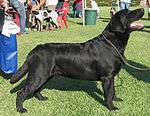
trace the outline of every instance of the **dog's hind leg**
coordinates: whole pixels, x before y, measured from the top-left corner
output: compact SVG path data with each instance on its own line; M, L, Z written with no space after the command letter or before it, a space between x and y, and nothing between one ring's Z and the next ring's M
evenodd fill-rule
M33 95L38 89L41 85L40 83L40 85L36 84L37 85L33 85L27 84L29 85L25 85L25 87L24 87L18 92L17 93L16 103L16 107L18 112L23 113L27 111L24 107L23 109L23 103L25 100L29 95ZM38 93L37 93L35 94L39 96L37 97L42 97L42 98L44 97L40 95L42 94Z
M28 95L29 91L30 91L28 87L27 86L23 88L18 92L17 91L16 105L16 107L18 112L23 113L27 111L24 107L23 109L23 103L26 98Z
M23 113L27 111L24 107L23 109L23 103L28 96L30 95L34 95L35 94L39 96L37 97L41 97L41 94L39 93L37 93L36 92L40 89L38 88L42 88L40 87L49 79L44 78L43 80L41 75L39 76L35 74L34 77L32 73L32 76L30 75L27 80L27 82L23 88L18 92L17 91L16 106L18 112Z
M48 77L45 81L35 93L34 92L34 97L38 99L39 101L43 101L48 100L48 97L42 95L41 92L42 88L49 80L53 78L52 74L51 71L52 73L53 68L51 68L50 74L47 75L47 77ZM42 77L41 79L43 79ZM49 75L51 76L48 76Z
M34 97L38 99L39 101L43 101L48 100L48 97L42 95L41 93L41 89L43 86L44 85L48 82L47 81L44 83L43 84L34 94ZM50 78L51 80L51 77Z
M10 80L11 85L12 84L17 82L21 79L22 79L24 75L28 72L28 65L26 60L24 63L18 70L15 74L13 74Z
M103 88L104 92L104 96L106 104L109 110L115 110L119 108L114 107L113 102L113 79L110 77L105 77L105 78L102 83Z
M44 96L39 92L41 91L39 91L34 94L35 98L36 98L40 101L43 101L48 100L48 97Z

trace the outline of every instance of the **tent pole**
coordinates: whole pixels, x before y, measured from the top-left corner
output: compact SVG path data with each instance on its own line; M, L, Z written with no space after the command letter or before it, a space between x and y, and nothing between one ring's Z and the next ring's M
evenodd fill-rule
M84 10L85 6L84 0L82 0L82 18L83 26L85 26L85 8Z

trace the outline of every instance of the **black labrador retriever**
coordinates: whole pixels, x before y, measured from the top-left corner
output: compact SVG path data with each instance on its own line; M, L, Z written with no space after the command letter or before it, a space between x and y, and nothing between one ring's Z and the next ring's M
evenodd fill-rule
M28 74L27 79L25 84L23 88L17 93L16 104L17 111L22 113L28 111L23 107L23 103L27 97L27 96L32 94L36 96L40 100L45 100L48 98L43 96L40 92L42 86L48 82L51 78L59 75L75 79L78 79L94 81L102 81L102 83L106 105L109 110L113 110L118 109L113 105L113 101L117 101L122 99L117 98L115 94L114 78L119 72L123 64L121 59L116 51L108 41L112 43L123 56L129 37L129 36L132 31L141 29L144 27L141 23L134 22L142 18L144 14L144 9L137 9L132 11L125 9L127 10L122 10L116 13L111 19L109 23L105 29L101 34L94 38L90 40L83 43L47 43L43 45L39 45L32 50L28 55L26 60L22 66L19 69L16 74L11 77L10 83L15 83L21 79L27 72Z

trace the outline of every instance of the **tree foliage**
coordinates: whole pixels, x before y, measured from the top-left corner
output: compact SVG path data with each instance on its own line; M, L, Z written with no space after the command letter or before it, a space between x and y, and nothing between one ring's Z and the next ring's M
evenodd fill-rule
M111 6L112 1L117 2L117 0L95 0L98 4L100 6ZM139 5L140 1L141 0L132 0L132 4L130 5L135 6ZM87 4L86 2L87 6L89 4L89 0L86 0ZM73 3L73 0L70 0L71 3Z
M117 2L117 0L97 0L95 1L99 4L97 5L104 6L110 6L112 2L113 1ZM140 5L139 4L140 0L132 0L132 6Z

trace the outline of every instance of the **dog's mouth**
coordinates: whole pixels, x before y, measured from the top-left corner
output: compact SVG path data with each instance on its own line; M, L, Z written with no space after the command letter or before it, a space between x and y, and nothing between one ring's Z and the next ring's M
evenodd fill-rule
M129 27L131 28L129 29L136 30L140 30L144 28L144 25L141 23L136 21L136 22L131 23Z
M132 22L133 21L132 23L131 21L131 24L129 26L131 30L140 30L144 28L144 26L141 22L137 21L139 20L143 17L144 13L144 9L142 9L144 8L138 9L131 11L131 13L129 15L129 16ZM135 14L136 14L136 15L135 16ZM135 21L135 19L136 19L136 20Z
M144 28L144 25L140 22L138 21L143 17L144 13L144 9L142 8L138 9L132 11L128 14L128 18L130 23L128 24L130 24L129 27L131 30L140 30Z

